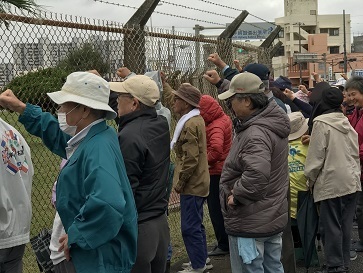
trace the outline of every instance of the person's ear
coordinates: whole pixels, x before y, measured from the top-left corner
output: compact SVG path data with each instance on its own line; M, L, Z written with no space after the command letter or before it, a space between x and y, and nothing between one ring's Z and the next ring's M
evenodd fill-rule
M88 117L89 117L90 113L91 113L91 109L89 107L85 106L80 106L83 107L82 112L82 118L84 119Z
M252 102L250 98L248 97L246 97L245 99L244 97L244 101L245 105L251 109L252 105Z
M133 100L132 103L132 108L131 106L132 111L134 111L139 108L140 103L138 99L134 98L131 100Z

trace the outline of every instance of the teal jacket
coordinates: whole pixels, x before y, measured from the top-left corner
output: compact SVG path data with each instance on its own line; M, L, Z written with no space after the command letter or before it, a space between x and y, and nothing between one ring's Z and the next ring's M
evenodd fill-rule
M132 191L128 180L122 155L121 155L116 132L104 122L100 122L92 127L62 170L58 178L57 189L57 209L68 236L68 244L70 248L71 257L77 273L129 273L135 261L137 251L137 213ZM46 146L54 153L66 159L66 149L70 137L59 129L59 125L57 119L47 112L43 112L39 107L27 104L26 109L18 119L25 127L28 132L41 138Z

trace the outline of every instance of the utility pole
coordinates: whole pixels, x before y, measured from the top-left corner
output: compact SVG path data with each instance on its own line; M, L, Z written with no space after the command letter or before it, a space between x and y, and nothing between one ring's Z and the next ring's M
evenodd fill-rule
M324 65L324 79L327 83L327 68L326 70L327 62L326 53L323 53L322 56L323 56L322 58Z
M298 24L299 42L299 53L301 53L301 22L299 22ZM299 62L299 80L301 86L302 83L302 64L303 63Z
M345 14L345 10L343 10L343 36L344 44L343 42L344 58L344 73L347 74L347 58L346 41L346 29Z

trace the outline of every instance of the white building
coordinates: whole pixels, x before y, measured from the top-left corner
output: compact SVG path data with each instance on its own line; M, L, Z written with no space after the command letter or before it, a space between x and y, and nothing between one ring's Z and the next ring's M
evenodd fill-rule
M6 86L13 78L13 73L12 75L13 69L13 64L11 63L1 63L0 66L0 89Z
M20 75L42 68L54 67L63 59L67 56L70 51L80 48L83 44L88 43L92 44L97 49L101 52L102 56L110 65L110 71L114 71L122 65L123 47L122 40L104 40L102 36L97 35L93 35L86 38L73 37L71 42L65 42L61 43L57 42L52 42L47 38L40 38L37 42L29 43L18 43L13 45L13 51L14 75Z

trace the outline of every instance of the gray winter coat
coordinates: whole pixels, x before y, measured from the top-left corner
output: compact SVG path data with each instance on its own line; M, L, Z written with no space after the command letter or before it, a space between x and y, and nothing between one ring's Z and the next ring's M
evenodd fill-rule
M269 105L256 113L236 127L236 134L229 154L224 165L220 182L220 196L222 211L224 217L226 233L233 236L255 238L272 236L283 231L288 219L288 210L287 195L289 182L288 165L288 136L290 132L289 118L274 101L270 101ZM231 189L237 206L227 206L228 197L232 194Z

